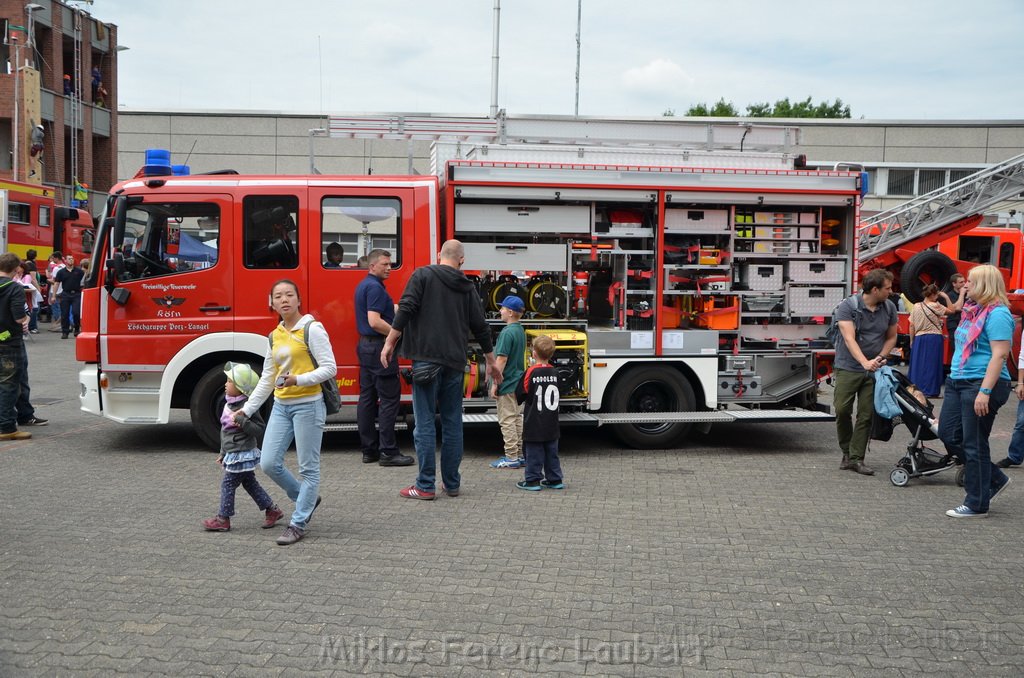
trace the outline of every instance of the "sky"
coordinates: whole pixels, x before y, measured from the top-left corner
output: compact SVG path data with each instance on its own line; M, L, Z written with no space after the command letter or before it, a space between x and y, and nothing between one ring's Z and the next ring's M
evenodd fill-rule
M656 117L671 109L681 116L691 105L726 99L742 112L748 104L812 98L815 102L842 99L856 119L1024 119L1024 0L862 0L842 3L817 0L583 0L578 115L609 117ZM98 20L118 25L118 42L130 49L119 53L119 97L121 110L258 110L323 115L388 112L487 115L491 106L494 0L169 0L97 0L86 9ZM501 0L498 105L510 115L571 115L575 113L578 0Z

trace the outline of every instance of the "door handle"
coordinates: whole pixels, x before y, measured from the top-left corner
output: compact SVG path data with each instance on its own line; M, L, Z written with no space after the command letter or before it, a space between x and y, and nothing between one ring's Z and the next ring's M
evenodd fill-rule
M232 308L229 306L203 306L198 309L202 312L212 312L221 311L225 312L230 310Z

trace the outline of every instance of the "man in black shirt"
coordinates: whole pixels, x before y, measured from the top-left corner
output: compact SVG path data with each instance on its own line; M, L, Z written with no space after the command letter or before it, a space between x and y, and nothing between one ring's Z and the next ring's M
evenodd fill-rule
M73 332L76 337L80 332L80 319L82 283L84 276L84 271L75 261L73 257L69 255L66 259L66 267L58 271L55 275L56 281L61 284L61 317L62 339L67 339L70 331L69 314L73 317Z

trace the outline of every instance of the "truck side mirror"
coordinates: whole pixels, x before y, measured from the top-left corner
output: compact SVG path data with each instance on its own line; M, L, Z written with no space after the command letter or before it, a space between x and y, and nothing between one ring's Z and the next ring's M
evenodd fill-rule
M113 300L120 305L124 305L130 297L130 290L117 286L118 280L122 278L125 272L125 266L123 254L120 252L114 252L112 258L106 261L106 273L104 283L104 287Z
M122 306L126 304L131 294L130 290L123 287L117 287L110 294L111 298L118 304Z

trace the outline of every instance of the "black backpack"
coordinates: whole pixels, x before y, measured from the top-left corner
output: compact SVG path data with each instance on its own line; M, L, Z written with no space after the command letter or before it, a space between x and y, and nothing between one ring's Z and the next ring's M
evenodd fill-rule
M849 304L853 313L853 321L855 326L855 330L859 332L860 319L861 315L857 298L858 295L854 294L846 298L834 308L831 317L831 321L825 333L825 338L833 348L837 348L840 342L843 342L843 337L838 325L837 313L840 307L844 304Z

